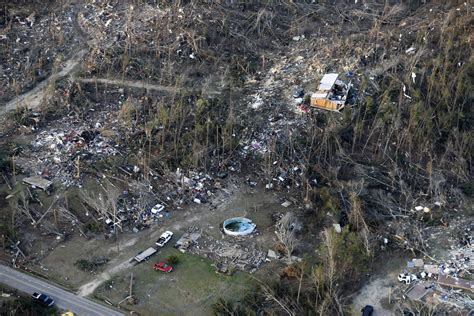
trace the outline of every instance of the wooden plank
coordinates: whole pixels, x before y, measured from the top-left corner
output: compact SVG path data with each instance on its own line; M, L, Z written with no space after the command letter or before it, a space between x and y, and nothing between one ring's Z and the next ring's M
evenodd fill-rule
M462 278L457 278L447 275L443 275L443 274L438 276L438 284L445 286L467 290L473 292L474 292L474 281L467 280Z
M325 99L312 98L311 101L311 106L327 110L335 111L338 110L338 104L329 100Z
M422 283L416 284L406 292L407 296L413 300L417 300L419 301L430 292L431 292L431 289L426 287L430 284L423 282Z

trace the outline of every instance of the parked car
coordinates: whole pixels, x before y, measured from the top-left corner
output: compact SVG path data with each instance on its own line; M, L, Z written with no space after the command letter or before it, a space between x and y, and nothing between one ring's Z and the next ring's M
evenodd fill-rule
M151 210L151 213L156 215L157 214L163 211L165 207L165 206L161 204L157 204L153 206Z
M361 313L362 311L362 316L372 316L374 311L374 310L373 306L369 305L366 305L363 309L362 307Z
M409 284L414 281L418 279L416 275L412 274L408 274L402 273L403 274L399 274L398 279L401 282L407 284Z
M55 303L53 299L47 295L46 294L34 292L32 295L32 297L34 300L47 307L52 307L54 304Z
M156 270L162 271L168 273L172 271L173 270L173 266L168 264L164 262L158 262L154 264L153 269Z
M162 247L172 238L173 234L171 231L165 231L156 242L156 245L160 247Z

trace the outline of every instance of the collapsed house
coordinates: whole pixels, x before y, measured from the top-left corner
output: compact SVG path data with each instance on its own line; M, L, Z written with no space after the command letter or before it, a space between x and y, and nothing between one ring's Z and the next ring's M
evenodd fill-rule
M343 109L347 101L350 88L352 87L352 84L343 82L340 78L340 75L336 73L328 73L330 74L325 74L321 80L317 91L311 95L310 105L314 107L326 110L335 111L339 111Z

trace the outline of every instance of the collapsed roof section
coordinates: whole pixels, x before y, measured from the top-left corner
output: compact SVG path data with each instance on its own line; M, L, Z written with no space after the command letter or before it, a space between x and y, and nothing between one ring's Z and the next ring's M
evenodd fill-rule
M351 83L346 83L339 79L339 74L335 73L328 73L323 76L321 80L317 91L311 95L311 106L325 110L338 111L342 110L345 105L347 101L348 94L351 87Z

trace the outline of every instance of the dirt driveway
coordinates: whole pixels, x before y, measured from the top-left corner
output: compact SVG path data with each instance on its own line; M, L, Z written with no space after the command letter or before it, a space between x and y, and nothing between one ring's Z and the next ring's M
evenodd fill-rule
M395 306L389 304L389 296L398 284L397 276L406 264L406 260L405 256L395 256L397 255L386 253L391 256L389 260L384 261L383 264L374 264L374 266L378 266L381 268L374 275L370 276L368 281L356 294L353 299L352 306L352 315L359 315L362 308L366 305L372 305L374 308L374 316L383 316L396 315L393 309Z
M226 239L234 237L221 235L220 226L225 219L235 216L245 216L251 218L257 225L258 235L251 235L264 251L273 246L275 238L272 217L272 212L288 210L281 206L280 195L274 192L232 184L226 190L221 190L209 204L191 204L181 210L171 210L171 216L163 219L150 229L136 233L121 234L118 241L99 238L86 241L78 236L62 243L53 250L37 265L31 267L54 280L75 289L83 296L103 294L104 286L111 282L127 284L128 276L132 271L143 288L136 291L147 297L138 298L146 305L136 307L142 310L163 308L163 302L160 303L158 297L147 296L146 291L156 291L154 282L159 282L168 287L171 279L154 275L150 280L150 273L154 273L147 262L135 266L129 262L141 250L154 245L155 241L164 230L171 230L176 234L169 245L152 258L150 263L171 254L181 255L171 245L182 235L188 226L197 226L216 239ZM209 260L191 255L182 256L183 263L172 279L174 283L172 292L166 294L169 299L180 297L184 291L189 298L189 308L202 308L200 314L206 314L210 305L221 293L232 297L246 289L245 273L238 274L232 282L215 274ZM79 259L85 259L101 255L110 259L105 269L96 275L81 271L73 264ZM117 293L107 293L107 298L117 302L123 298L121 292ZM179 306L180 302L167 302L166 307L172 314L179 310L173 310L173 306ZM208 288L211 283L216 289ZM195 279L196 273L201 276ZM213 294L209 297L211 289Z
M40 105L43 100L45 96L45 91L47 88L49 83L53 82L58 79L66 76L72 74L82 60L82 57L85 55L86 51L85 49L79 51L75 54L68 60L64 62L63 67L58 73L52 75L37 85L31 90L15 98L0 108L0 116L2 116L6 113L10 111L14 110L20 107L24 106L30 109L36 109Z

